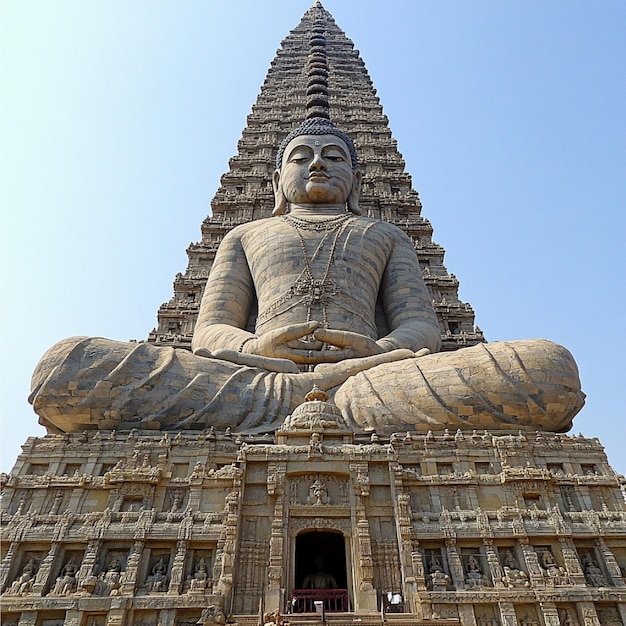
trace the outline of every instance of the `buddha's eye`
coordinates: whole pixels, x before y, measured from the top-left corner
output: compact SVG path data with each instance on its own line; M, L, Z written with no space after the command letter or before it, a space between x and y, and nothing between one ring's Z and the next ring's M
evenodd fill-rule
M290 154L288 161L290 163L300 164L304 163L309 160L312 156L312 152L305 149L296 149Z
M329 161L334 162L345 162L346 158L344 154L335 148L323 153L323 158Z

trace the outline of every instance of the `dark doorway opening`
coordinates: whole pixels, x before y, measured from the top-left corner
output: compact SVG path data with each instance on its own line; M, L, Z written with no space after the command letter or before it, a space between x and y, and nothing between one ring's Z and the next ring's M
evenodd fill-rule
M296 538L295 576L293 598L293 611L299 613L316 611L316 603L324 606L325 611L347 611L349 606L349 596L347 586L346 553L344 536L338 532L308 532L300 535Z
M310 532L299 535L296 539L296 551L295 588L302 588L306 578L314 576L320 569L334 579L338 588L347 589L346 557L344 537L341 533L325 532Z

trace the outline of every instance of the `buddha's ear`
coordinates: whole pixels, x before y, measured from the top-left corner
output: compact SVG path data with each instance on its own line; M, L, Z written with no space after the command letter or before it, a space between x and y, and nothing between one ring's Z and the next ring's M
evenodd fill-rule
M359 206L359 200L361 192L362 182L362 172L357 169L354 173L352 189L349 196L347 200L347 204L349 211L356 215L361 215L361 210Z
M282 190L282 186L280 183L280 172L278 169L274 172L272 180L275 204L272 212L272 216L278 216L282 215L286 212L287 204L287 200Z

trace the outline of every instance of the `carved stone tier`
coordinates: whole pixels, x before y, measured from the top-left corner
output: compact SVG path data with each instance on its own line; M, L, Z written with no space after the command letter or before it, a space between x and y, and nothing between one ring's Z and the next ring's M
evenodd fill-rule
M29 439L6 483L2 500L3 558L0 568L3 623L42 623L41 619L77 619L76 624L198 624L210 605L214 613L241 624L252 624L261 611L287 610L293 590L299 588L317 552L349 599L349 614L327 614L330 623L380 622L382 609L386 620L404 626L421 623L500 624L566 624L622 624L626 602L626 510L620 490L623 479L613 472L597 439L540 433L520 435L479 432L467 435L445 431L416 436L400 433L384 439L373 433L344 434L332 423L333 405L314 399L302 410L316 418L278 432L275 438L213 432L169 434L99 432L94 435L50 436ZM286 617L295 625L311 617L296 613ZM69 560L75 565L75 583L66 580Z

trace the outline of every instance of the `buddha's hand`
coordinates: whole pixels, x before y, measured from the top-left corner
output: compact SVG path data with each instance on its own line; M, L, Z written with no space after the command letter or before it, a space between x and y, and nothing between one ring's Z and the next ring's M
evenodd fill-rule
M323 351L324 359L317 362L336 362L348 359L359 358L377 355L386 351L371 338L358 333L347 331L319 328L313 332L314 338L322 342L333 347Z
M323 342L312 336L320 324L316 321L302 323L289 325L248 340L242 346L242 353L257 355L277 359L288 359L295 363L308 364L316 364L324 361Z

